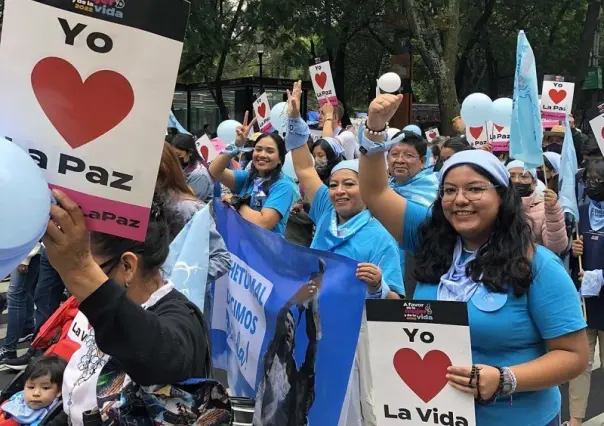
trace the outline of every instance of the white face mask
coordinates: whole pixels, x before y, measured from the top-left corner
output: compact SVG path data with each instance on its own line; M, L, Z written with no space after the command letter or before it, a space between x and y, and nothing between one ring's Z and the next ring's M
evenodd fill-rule
M315 160L315 169L317 170L321 170L326 168L328 164L328 162L326 158L320 158L322 159Z

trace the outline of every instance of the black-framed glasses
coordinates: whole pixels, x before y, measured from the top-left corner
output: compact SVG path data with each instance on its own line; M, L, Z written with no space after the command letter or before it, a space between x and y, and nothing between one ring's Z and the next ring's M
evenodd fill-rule
M485 192L490 189L499 187L499 185L494 185L491 184L487 185L473 185L465 188L449 187L443 187L439 189L439 195L443 202L451 202L455 200L460 190L465 198L470 201L476 201L480 200Z

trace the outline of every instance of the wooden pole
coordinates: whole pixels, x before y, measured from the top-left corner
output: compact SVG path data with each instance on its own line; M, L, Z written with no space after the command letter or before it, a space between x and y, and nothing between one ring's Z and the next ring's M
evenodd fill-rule
M587 315L586 311L585 298L581 295L581 299L583 314L586 321L587 319ZM579 271L580 275L583 271L582 262L582 260L581 256L578 256ZM579 237L579 227L578 222L575 223L575 228L576 238L578 241Z

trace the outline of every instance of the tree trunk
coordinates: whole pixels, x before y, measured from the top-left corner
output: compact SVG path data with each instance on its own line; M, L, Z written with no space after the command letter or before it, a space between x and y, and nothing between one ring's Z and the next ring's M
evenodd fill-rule
M578 48L578 53L576 61L577 66L575 74L575 92L573 102L574 106L580 105L583 83L586 76L589 63L590 54L593 44L594 35L597 29L602 3L604 0L589 0L588 7L586 14L586 18Z
M422 11L420 4L424 4L425 0L402 0L402 4L410 29L416 41L416 46L434 81L441 113L441 128L444 135L450 134L452 130L452 119L459 114L459 104L457 96L454 74L457 62L457 50L459 39L459 16L460 0L449 0L445 6L438 9L441 14L438 20L439 24L435 24L435 17Z

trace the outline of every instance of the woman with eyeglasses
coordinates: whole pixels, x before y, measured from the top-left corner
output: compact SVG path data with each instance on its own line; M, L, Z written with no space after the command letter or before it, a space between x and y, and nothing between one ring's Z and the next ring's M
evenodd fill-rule
M145 241L136 241L98 232L89 233L81 210L66 194L53 189L53 194L58 204L51 206L51 217L43 240L52 266L57 270L69 291L78 300L80 311L74 320L82 345L72 356L65 372L62 391L65 412L71 425L83 426L85 413L98 417L97 383L104 368L115 368L124 373L135 383L142 386L175 384L190 378L201 378L210 376L210 358L207 329L203 315L198 308L168 282L162 280L161 269L169 253L169 230L160 207L153 205Z
M358 262L357 278L367 284L367 298L389 298L398 299L399 295L404 296L404 288L402 284L402 274L398 260L398 248L394 240L377 220L371 216L360 196L358 176L358 161L354 160L343 161L333 168L327 185L323 183L313 165L306 142L309 132L308 126L300 117L301 81L294 84L288 103L289 129L286 142L288 148L292 153L294 168L307 199L311 204L309 216L317 227L310 247L319 250L327 251L345 256ZM368 347L365 324L361 329L355 362L349 383L349 395L358 395L358 399L353 401L342 410L347 420L341 424L362 426L364 418L370 425L376 422L371 393L371 377L368 365Z
M571 272L580 282L581 293L585 300L587 319L587 333L589 345L589 365L581 375L570 382L569 395L570 426L580 426L585 416L590 387L591 376L596 347L599 343L600 351L599 355L604 360L604 294L601 290L604 282L604 160L589 161L584 173L585 190L592 201L579 207L579 238L572 242ZM582 259L582 270L579 265L578 258Z
M535 169L525 170L525 165L522 161L514 160L507 165L513 188L521 198L523 206L523 210L527 217L531 229L534 242L543 246L558 254L564 253L568 246L568 237L562 209L555 192L550 189L546 189L542 198L536 193L537 181L537 173Z
M244 148L249 130L255 122L255 117L248 125L248 115L246 111L243 123L237 130L237 137L235 143L229 145L210 165L210 174L234 193L223 195L222 201L236 209L243 218L257 225L283 236L285 232L287 222L291 207L297 199L297 189L294 182L281 172L285 159L286 152L284 140L278 134L263 134L256 139L252 148ZM252 161L249 170L242 170L234 171L227 169L229 162L241 153L248 151L252 151Z
M418 282L414 297L420 300L454 301L466 304L469 317L473 364L449 367L447 377L450 386L475 397L477 426L547 426L560 424L561 397L557 386L578 376L587 366L588 350L584 321L575 288L558 257L549 251L533 244L520 201L510 186L509 175L504 165L492 154L483 150L463 151L452 156L441 169L439 195L431 210L406 200L388 187L382 154L391 142L383 143L388 122L402 101L402 96L381 95L371 103L367 121L358 132L363 152L368 153L361 158L359 179L362 197L373 214L404 247L416 253L415 276Z

